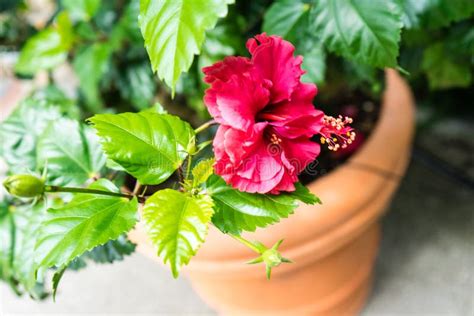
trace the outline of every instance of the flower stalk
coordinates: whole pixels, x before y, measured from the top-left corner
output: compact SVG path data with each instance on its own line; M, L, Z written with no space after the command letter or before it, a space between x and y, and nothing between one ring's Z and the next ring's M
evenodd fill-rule
M111 196L129 198L127 199L132 199L133 197L137 197L137 198L140 203L144 203L147 199L145 197L139 196L132 194L127 194L107 191L94 189L80 188L71 187L51 186L45 186L45 192L56 193L62 192L63 193L79 193L94 194Z

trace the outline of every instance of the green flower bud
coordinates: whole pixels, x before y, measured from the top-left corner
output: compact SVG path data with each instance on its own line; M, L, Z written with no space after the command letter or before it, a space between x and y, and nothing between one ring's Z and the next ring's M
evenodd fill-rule
M6 178L3 184L6 189L11 195L19 197L28 198L33 198L44 194L45 184L43 180L33 175L24 174L22 175L14 175Z

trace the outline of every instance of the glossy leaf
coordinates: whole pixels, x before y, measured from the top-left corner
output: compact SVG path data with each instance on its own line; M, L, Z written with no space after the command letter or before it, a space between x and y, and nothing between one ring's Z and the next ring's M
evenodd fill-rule
M15 67L15 72L25 75L32 75L40 70L51 69L61 64L66 60L68 51L72 44L72 26L67 15L62 14L58 16L58 22L56 27L49 27L45 29L28 39L25 45L22 49L17 63Z
M100 170L104 167L106 159L101 149L98 138L91 128L80 125L77 121L63 118L52 122L39 139L37 147L37 165L41 168L47 167L48 174L48 183L58 185L82 185L86 180L95 176L99 175Z
M277 0L269 7L264 16L262 29L269 34L278 35L290 41L289 37L298 23L301 23L301 20L309 17L307 15L310 5L301 0Z
M225 233L239 234L243 231L255 231L257 227L264 227L279 222L281 218L286 218L291 214L298 205L298 200L309 204L313 204L319 201L303 185L296 185L296 191L291 193L283 193L279 195L261 194L252 194L239 191L227 185L222 178L212 175L207 182L207 189L213 200L215 205L215 213L212 219L215 226Z
M86 100L88 106L92 109L97 110L103 104L100 96L99 85L102 77L107 70L109 65L109 60L112 52L110 44L106 42L103 43L96 43L79 50L73 61L74 70L79 79L80 85L80 89Z
M194 131L189 124L175 116L144 111L136 114L132 113L125 113L116 115L108 114L100 114L89 119L93 124L100 138L107 157L124 168L129 173L135 177L143 184L158 184L166 180L181 164L187 155L186 150L194 139Z
M141 0L139 23L152 66L153 70L157 72L160 79L173 89L181 73L187 71L192 63L195 54L199 54L207 30L212 29L215 25L219 17L227 16L227 5L234 0L165 0L161 1Z
M169 189L165 189L157 192L147 200L143 210L143 218L146 224L149 237L158 250L158 256L162 257L165 263L169 263L174 277L177 277L181 266L188 264L192 256L194 256L201 245L204 241L213 212L213 204L212 199L208 196L190 196L184 193Z
M86 252L111 240L116 239L133 228L137 220L138 203L136 199L129 200L125 198L82 193L75 195L71 202L62 207L48 210L48 215L41 225L39 236L36 246L36 260L39 268L47 268L55 266L60 269L65 267L73 260ZM92 184L89 188L114 192L119 191L109 180L101 179Z
M379 67L396 67L397 59L399 48L400 34L403 23L400 8L394 0L379 1L365 0L320 0L312 7L311 18L314 22L315 32L320 35L328 49L347 58Z

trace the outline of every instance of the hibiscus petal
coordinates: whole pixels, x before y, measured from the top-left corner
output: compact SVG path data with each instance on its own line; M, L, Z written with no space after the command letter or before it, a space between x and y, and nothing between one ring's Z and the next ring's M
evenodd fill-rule
M206 83L211 84L216 80L224 81L224 82L228 81L233 74L240 73L248 72L252 68L252 64L249 58L236 56L229 56L223 60L212 65L204 68L202 70L205 75L204 80Z
M271 81L273 85L271 89L271 103L277 103L281 101L290 99L293 91L300 82L300 77L305 73L301 68L302 60L302 56L294 56L294 46L290 43L277 36L267 36L264 32L247 41L247 47L252 56L251 60L255 67L259 70L263 77Z
M314 161L320 152L320 146L318 143L314 142L307 138L301 137L302 138L293 139L290 141L283 141L282 145L285 155L289 162L294 168L296 175L300 173L305 169L307 165Z

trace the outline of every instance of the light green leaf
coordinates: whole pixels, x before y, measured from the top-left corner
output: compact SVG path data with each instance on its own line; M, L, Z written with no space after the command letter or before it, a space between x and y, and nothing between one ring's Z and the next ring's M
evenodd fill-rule
M29 38L25 45L22 49L17 63L15 67L15 72L25 75L32 75L40 70L51 69L61 64L66 60L68 51L72 44L73 40L72 25L66 13L58 15L58 18L56 28L52 27L49 27Z
M48 183L58 185L82 185L86 180L95 176L99 175L100 170L104 167L106 159L100 147L98 138L90 128L81 125L76 121L64 118L50 123L50 125L39 139L37 147L37 164L41 169L47 166L48 176Z
M157 192L147 200L143 210L143 218L146 224L148 233L153 243L158 248L158 256L162 257L165 263L169 263L174 277L177 277L181 266L188 264L192 256L194 256L201 245L204 241L213 212L213 204L212 199L208 196L190 196L184 193L169 189L165 189Z
M104 73L108 70L110 57L112 52L111 47L108 42L96 43L79 50L73 61L73 66L80 82L80 88L86 100L89 107L94 110L100 109L102 102L99 91L99 84Z
M207 160L202 160L194 167L192 171L193 179L193 187L196 187L201 184L207 181L208 178L213 174L214 168L213 168L215 160L213 159L205 159Z
M157 72L160 79L173 89L181 73L187 71L192 63L195 54L199 54L205 35L206 30L213 29L219 17L227 16L227 5L234 2L231 0L165 0L161 1L141 0L139 23L152 66L153 70Z
M82 193L75 195L71 202L62 207L48 210L48 215L41 225L38 240L36 244L36 260L38 269L48 268L54 266L60 269L65 267L73 260L86 252L111 240L116 239L133 228L137 220L138 203L136 198L129 200L125 198ZM115 185L105 179L100 179L88 188L113 192L119 192Z
M123 167L129 173L135 177L143 184L158 184L166 180L182 163L187 156L186 149L194 139L194 131L189 124L174 116L166 114L160 114L146 111L141 113L105 114L96 115L89 120L97 131L107 157Z
M301 23L302 19L308 18L307 14L311 6L302 0L277 0L269 7L264 16L262 29L269 34L278 35L288 40L290 40L289 36L298 23Z
M61 0L63 7L68 10L73 18L77 20L88 20L93 17L99 8L101 0Z
M286 218L291 214L298 205L297 200L311 204L317 203L317 198L311 195L303 185L296 185L296 192L284 193L278 195L264 194L254 194L242 192L234 189L225 183L223 179L214 175L208 179L207 184L208 194L210 194L215 203L215 213L212 219L215 226L225 233L239 234L243 231L255 231L257 227L264 227L279 222L281 218Z
M445 89L457 87L468 87L472 81L472 74L471 69L464 64L460 59L452 55L452 53L443 43L439 42L432 45L425 49L422 62L422 69L427 73L429 84L431 89Z
M400 9L395 0L378 1L368 0L319 0L313 7L311 11L311 18L314 22L316 33L320 35L328 49L347 58L379 67L396 67L401 29L403 24Z

